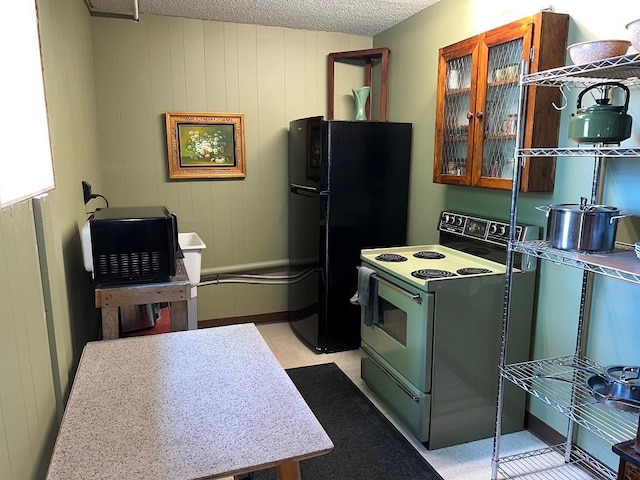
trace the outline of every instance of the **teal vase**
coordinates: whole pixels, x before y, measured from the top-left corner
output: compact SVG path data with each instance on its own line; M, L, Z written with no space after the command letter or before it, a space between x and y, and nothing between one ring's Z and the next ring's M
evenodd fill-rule
M370 86L366 86L356 89L352 89L355 105L356 111L355 120L367 120L366 111L366 104L370 91Z

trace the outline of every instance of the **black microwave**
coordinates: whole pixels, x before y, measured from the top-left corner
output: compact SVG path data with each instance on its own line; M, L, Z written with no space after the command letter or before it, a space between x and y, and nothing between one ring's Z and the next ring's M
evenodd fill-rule
M85 268L90 267L96 282L106 283L164 281L175 275L177 259L180 255L178 236L177 217L163 206L135 207L99 208L92 214L83 231L83 249L90 248L90 253L84 252ZM91 265L87 265L90 254Z

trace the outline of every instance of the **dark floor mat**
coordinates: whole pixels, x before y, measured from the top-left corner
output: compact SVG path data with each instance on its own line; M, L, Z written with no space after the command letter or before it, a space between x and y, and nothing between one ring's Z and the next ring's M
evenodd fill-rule
M335 445L334 450L327 455L300 461L302 480L442 480L441 476L434 470L391 423L334 363L289 369L287 372ZM277 480L277 475L274 468L252 473L253 480Z

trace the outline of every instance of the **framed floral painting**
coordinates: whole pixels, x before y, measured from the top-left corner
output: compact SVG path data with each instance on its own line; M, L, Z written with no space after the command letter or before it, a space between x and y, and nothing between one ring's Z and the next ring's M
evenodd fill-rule
M244 124L244 115L235 113L202 113L180 112L165 112L169 169L169 178L174 179L237 178L245 178L246 173Z

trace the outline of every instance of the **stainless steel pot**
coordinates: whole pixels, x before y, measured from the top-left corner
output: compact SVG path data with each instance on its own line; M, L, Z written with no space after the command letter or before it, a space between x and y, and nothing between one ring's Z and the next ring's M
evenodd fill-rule
M608 392L612 397L629 399L633 400L640 401L640 367L636 366L624 366L614 365L605 368L605 376L609 385Z
M603 373L589 376L586 381L588 387L591 391L592 395L600 402L621 410L637 412L640 407L640 367L636 366L619 366L615 365L606 367Z
M640 411L640 367L618 366L609 366L601 370L592 367L561 361L560 365L591 373L584 382L591 395L599 402L617 409L634 412ZM545 378L574 384L575 378L568 378L560 374L544 374L535 376L532 378Z
M570 251L593 252L605 252L613 250L617 226L617 220L629 216L620 212L616 207L604 205L588 205L585 198L581 198L581 204L558 204L535 207L539 210L546 212L547 216L547 228L546 239L553 248Z
M591 367L568 362L560 364L562 365L587 372L592 374L585 381L586 386L594 398L602 403L621 410L637 412L640 408L640 366L628 366L614 365L608 366L601 370ZM553 375L544 375L543 377L571 382L573 380Z

